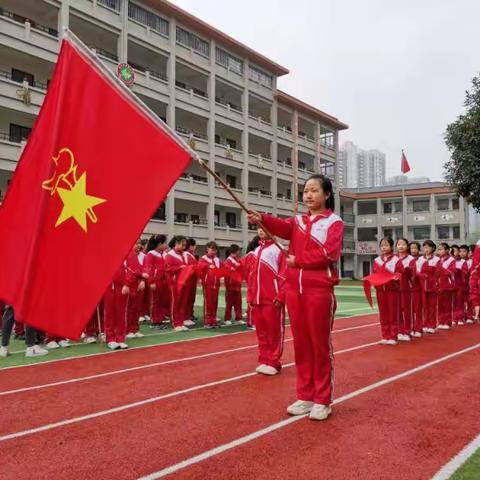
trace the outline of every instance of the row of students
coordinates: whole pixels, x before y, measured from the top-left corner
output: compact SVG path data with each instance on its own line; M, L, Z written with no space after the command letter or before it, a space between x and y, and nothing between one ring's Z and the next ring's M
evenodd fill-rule
M469 279L472 269L471 248L466 245L450 247L447 243L440 243L437 247L431 239L422 243L423 253L418 242L410 242L402 238L397 241L395 255L393 239L386 237L380 241L381 255L374 260L374 273L384 272L398 275L383 286L376 287L382 335L381 344L396 345L398 341L409 341L415 337L420 337L424 334L432 334L438 330L448 330L453 326L473 323L472 308L469 299Z

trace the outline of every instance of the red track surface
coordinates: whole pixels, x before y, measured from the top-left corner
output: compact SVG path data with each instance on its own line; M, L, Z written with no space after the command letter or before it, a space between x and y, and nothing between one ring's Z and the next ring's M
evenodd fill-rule
M327 422L319 423L303 420L230 451L178 472L173 476L180 478L289 478L427 479L479 431L478 412L480 401L477 363L480 355L476 350L335 406L335 415ZM286 368L278 378L254 376L188 393L70 425L1 442L2 462L1 479L111 479L133 479L161 469L285 419L285 407L294 397L294 368ZM242 351L35 391L0 397L0 436L182 389L251 372L256 363L256 349ZM439 334L397 348L374 346L338 355L336 359L336 397L480 342L480 329L477 325ZM245 334L173 345L0 372L1 391L165 360L251 345L254 335ZM378 326L333 335L336 351L378 340ZM335 329L371 323L375 316L338 321ZM285 362L292 360L292 347L288 342ZM33 477L26 465L34 465Z

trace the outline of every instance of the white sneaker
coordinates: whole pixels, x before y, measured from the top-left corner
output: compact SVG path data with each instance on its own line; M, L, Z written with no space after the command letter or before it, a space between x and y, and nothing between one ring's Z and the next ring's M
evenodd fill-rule
M438 325L437 329L442 330L449 330L450 328L449 326L444 324L439 324L441 325Z
M62 348L67 348L71 346L69 342L69 340L60 340L58 343L58 345Z
M175 332L179 332L188 331L188 328L184 326L178 326L174 328L174 330Z
M46 346L47 349L56 349L60 348L60 344L55 341L51 341L47 343Z
M183 325L187 327L195 326L195 323L190 319L185 321L184 321Z
M151 321L151 317L149 315L145 315L144 317L145 321Z
M386 344L389 345L397 345L397 341L392 339L393 340L388 340Z
M466 324L462 321L459 321L458 324L459 326L463 326Z
M124 343L126 342L121 342L119 343L118 344L119 348L122 349L127 349L129 348L128 344Z
M386 345L388 344L388 340L387 339L383 339L378 343L382 345Z
M132 332L131 332L127 334L126 337L127 339L131 339L136 338L136 334Z
M313 402L309 401L297 400L297 401L290 405L287 409L287 413L291 415L297 416L298 415L304 415L310 413L314 405Z
M107 343L107 347L111 349L111 350L115 350L119 348L120 348L120 347L119 343L118 343L114 341Z
M458 324L456 322L452 322L452 326L456 326Z
M411 339L409 335L403 334L398 334L397 339L400 341L407 341L407 342L411 341Z
M0 346L0 356L1 358L5 358L10 354L9 351L8 347L6 347Z
M235 323L237 323L241 325L246 325L247 322L243 320L239 320Z
M422 333L420 332L413 332L412 336L417 338L421 338L422 337Z
M425 333L428 333L429 329L430 328L425 327L423 329L422 327L422 331Z
M135 338L144 338L145 336L144 334L140 332L137 332L133 335L135 335Z
M262 364L258 365L255 371L258 373L261 373L261 369L266 366L265 364Z
M432 334L436 333L436 329L432 328L427 328L426 331L427 333Z
M225 320L224 325L228 326L232 325L232 323L229 319L228 321L226 321Z
M86 336L87 335L83 332L82 331L81 338L82 339L84 339Z
M85 337L84 342L86 344L91 344L96 343L96 339L92 336L87 336L89 337Z
M144 316L140 316L138 320L140 323L144 322L146 321L146 317Z
M27 347L25 355L27 357L34 357L48 355L48 350L44 349L37 345L35 345L31 347Z
M468 324L472 324L475 322L471 319L467 319L466 322Z
M261 374L271 376L276 375L280 372L278 370L271 366L267 365L261 365L256 371Z
M318 404L314 404L313 407L310 412L309 418L313 420L317 420L319 421L326 420L331 413L332 411L331 407L326 405Z

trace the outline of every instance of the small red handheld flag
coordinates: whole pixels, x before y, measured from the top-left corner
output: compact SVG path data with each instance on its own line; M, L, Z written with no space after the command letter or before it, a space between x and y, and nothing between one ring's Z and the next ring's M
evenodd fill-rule
M387 272L378 272L367 276L363 278L363 286L365 295L369 304L373 309L373 302L371 290L371 286L377 287L385 285L390 282L396 280L400 279L401 275L397 273L396 274Z
M402 149L401 164L401 170L402 174L404 174L408 173L411 169L408 161L403 150Z

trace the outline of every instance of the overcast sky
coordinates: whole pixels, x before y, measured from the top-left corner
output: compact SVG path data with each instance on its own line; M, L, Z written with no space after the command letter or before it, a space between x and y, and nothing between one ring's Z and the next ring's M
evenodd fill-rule
M412 168L411 176L428 176L433 180L441 180L443 173L442 166L449 157L442 138L446 126L462 111L465 91L469 88L472 77L480 71L480 0L235 0L173 0L176 4L286 67L292 73L279 79L279 88L337 117L351 127L341 134L340 141L351 140L364 148L378 148L387 154L387 176L398 174L400 167L400 151L404 148Z

